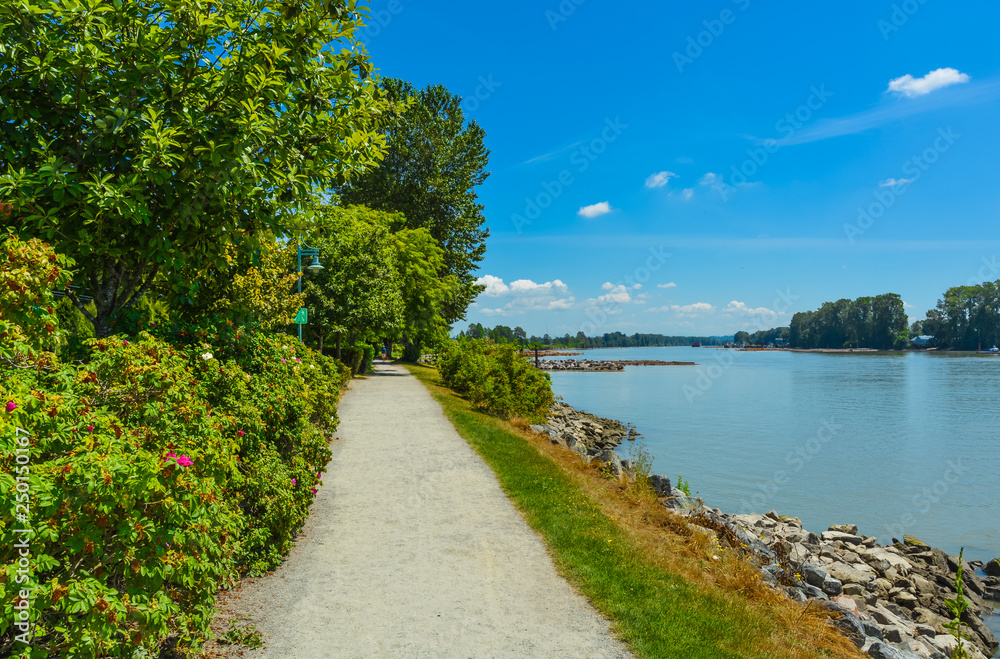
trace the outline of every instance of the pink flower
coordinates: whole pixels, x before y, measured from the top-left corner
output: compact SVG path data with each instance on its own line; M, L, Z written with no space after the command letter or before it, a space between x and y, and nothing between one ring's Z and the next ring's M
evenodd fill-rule
M319 472L317 474L317 479L320 480L321 480L322 476L322 474L323 473Z
M17 404L13 401L12 400L8 400L6 404L6 410L8 413L12 412L18 408Z
M297 356L295 359L297 362L301 362L301 361Z
M237 433L237 435L241 437L245 435L245 432L241 430L240 429Z
M129 344L130 343L126 340L124 340L123 343L123 345L127 347Z
M293 479L292 477L291 482L294 487L297 483L297 480L294 478Z
M314 487L312 487L311 490L312 493L315 494L317 493L317 489Z
M88 424L87 429L89 432L93 432L94 431L94 427L93 425L89 425Z
M286 363L286 360L282 358L281 361L281 363Z
M185 455L181 455L176 458L176 463L180 466L185 466L183 467L191 466L194 464L192 460Z

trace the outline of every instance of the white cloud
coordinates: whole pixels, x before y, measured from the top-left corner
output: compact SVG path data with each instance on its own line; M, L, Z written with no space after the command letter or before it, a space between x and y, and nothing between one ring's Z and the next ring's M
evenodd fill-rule
M911 304L905 301L902 301L903 303L904 308L914 308L914 305Z
M921 78L915 78L909 74L894 79L889 82L887 92L894 92L909 98L925 95L935 90L957 84L968 83L971 77L953 68L941 68L930 72Z
M480 295L491 297L501 295L509 291L509 287L505 284L501 278L491 275L486 275L479 278L474 283L478 285L485 285L486 289Z
M651 175L646 179L645 184L646 187L651 189L665 187L671 178L676 178L678 174L668 171L661 171Z
M911 183L913 179L900 178L902 179L889 178L879 183L879 187L892 187L906 184Z
M715 307L708 303L702 302L699 302L687 305L669 305L647 309L646 312L673 312L680 317L694 317L706 315L714 313Z
M682 199L686 201L690 200L694 195L694 190L691 188L686 188L682 190L681 195Z
M658 283L657 288L662 288L666 289L669 288L673 288L677 286L677 284L673 282L669 282L664 284L659 284Z
M600 304L616 303L617 304L626 304L631 301L631 297L624 285L619 284L617 285L606 282L601 288L609 293L599 296L595 301Z
M781 317L791 315L787 312L778 312L766 307L751 308L743 302L735 300L729 302L723 312L727 314L735 314L746 317L753 317L758 321L762 323L777 323Z
M578 215L587 218L594 218L611 212L612 209L607 201L605 201L590 205L581 207L578 212Z
M699 183L702 185L708 185L712 186L716 185L721 181L721 177L715 173L711 172L708 172L699 179Z
M517 314L532 310L548 310L569 309L576 305L575 298L571 295L565 283L558 279L542 283L537 283L528 279L515 280L508 285L500 278L492 275L485 275L476 280L476 283L487 286L480 298L506 298L510 301L500 308L485 308L476 303L476 310L488 316L497 315L505 316Z

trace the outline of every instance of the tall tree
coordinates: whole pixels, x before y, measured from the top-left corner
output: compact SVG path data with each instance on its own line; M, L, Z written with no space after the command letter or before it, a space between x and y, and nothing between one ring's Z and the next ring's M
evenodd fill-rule
M344 204L363 204L374 209L402 212L405 216L405 228L427 228L443 249L448 272L458 278L460 287L444 307L444 316L449 324L464 318L467 306L485 288L475 284L474 272L485 253L488 229L484 227L483 205L478 202L476 187L486 180L489 151L484 144L485 131L473 120L465 122L460 98L439 84L416 91L410 83L394 79L383 79L382 84L389 100L397 102L396 109L384 122L387 150L382 166L352 179L339 189Z
M361 25L356 0L314 2L278 0L231 0L226 2L122 0L28 0L0 3L0 163L0 196L13 205L13 215L2 221L25 237L41 237L76 261L81 278L76 281L94 296L95 313L73 297L100 337L110 333L112 321L121 310L135 304L159 275L168 275L174 295L188 298L207 268L225 268L227 247L256 250L262 237L289 234L309 229L315 194L377 164L385 137L373 129L376 119L388 107L369 73L367 55L354 35Z
M402 301L402 314L398 337L411 346L435 344L447 337L448 324L444 316L447 303L454 297L460 285L456 276L447 272L443 250L425 227L415 229L404 229L395 233L396 247L396 265Z
M348 208L328 207L322 210L329 233L316 239L310 246L318 249L324 269L303 276L303 286L310 315L307 327L322 350L325 339L332 334L335 339L338 358L344 336L353 343L356 339L375 340L395 334L400 329L403 302L396 263L396 243L388 228L401 218L357 205Z

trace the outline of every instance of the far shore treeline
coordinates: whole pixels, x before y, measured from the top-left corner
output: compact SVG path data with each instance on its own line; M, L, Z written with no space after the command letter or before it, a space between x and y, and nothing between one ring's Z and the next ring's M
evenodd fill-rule
M794 313L789 326L753 331L740 330L729 336L669 336L661 334L638 333L629 335L617 331L590 337L579 331L575 336L528 335L523 328L500 325L490 328L475 322L459 333L460 337L488 339L500 343L575 349L686 346L697 342L704 346L722 346L732 344L739 346L785 345L801 349L832 349L859 348L881 350L899 350L913 346L915 337L924 337L919 346L950 350L981 350L1000 345L1000 280L993 282L949 288L934 308L928 311L925 319L909 323L901 297L894 293L825 302L817 310Z

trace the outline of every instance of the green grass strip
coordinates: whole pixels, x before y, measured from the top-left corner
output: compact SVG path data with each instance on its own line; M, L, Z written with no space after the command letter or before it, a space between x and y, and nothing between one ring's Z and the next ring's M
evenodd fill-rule
M695 585L652 564L615 522L601 512L597 504L574 484L570 476L556 463L536 450L527 440L504 429L499 420L471 409L469 404L438 385L436 371L426 367L406 366L431 392L459 433L495 472L503 489L534 530L544 539L558 568L614 625L619 638L639 657L736 657L761 656L752 641L775 632L773 621L707 592Z

